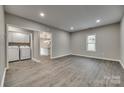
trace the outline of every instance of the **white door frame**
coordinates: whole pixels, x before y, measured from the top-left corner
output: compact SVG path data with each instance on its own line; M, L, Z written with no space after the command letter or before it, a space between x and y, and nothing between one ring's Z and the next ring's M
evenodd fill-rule
M51 34L51 44L50 44L50 59L52 59L52 32L47 32ZM46 31L43 31L43 32L46 32ZM38 47L41 48L41 46ZM39 42L39 43L41 43ZM40 41L40 40L39 40ZM40 50L40 49L39 50ZM41 55L40 55L41 56Z
M5 25L5 49L6 53L4 54L6 54L5 58L6 56L5 60L6 58L6 65L5 63L6 69L10 69L9 68L8 55L8 25Z

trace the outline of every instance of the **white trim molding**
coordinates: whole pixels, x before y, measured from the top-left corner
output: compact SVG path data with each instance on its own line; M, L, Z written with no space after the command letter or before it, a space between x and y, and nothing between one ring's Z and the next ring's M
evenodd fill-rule
M0 87L4 87L4 84L6 73L7 68L4 68L4 70L1 82Z
M71 55L71 53L69 54L61 55L59 56L51 57L51 59L55 59L67 56Z
M71 55L84 57L91 58L104 60L113 61L120 62L120 60L116 59L107 58L101 57L90 56L86 55L77 54L73 54Z
M32 58L32 60L38 63L41 61L35 58Z
M120 63L123 69L124 69L124 65L122 60L120 60Z

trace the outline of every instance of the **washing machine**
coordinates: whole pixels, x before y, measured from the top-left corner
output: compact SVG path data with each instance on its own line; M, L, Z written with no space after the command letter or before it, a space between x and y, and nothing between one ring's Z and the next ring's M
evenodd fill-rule
M21 60L26 59L30 59L31 57L31 48L28 46L20 46L20 58Z
M9 46L8 49L8 57L9 63L11 61L15 61L19 60L19 47L17 46Z

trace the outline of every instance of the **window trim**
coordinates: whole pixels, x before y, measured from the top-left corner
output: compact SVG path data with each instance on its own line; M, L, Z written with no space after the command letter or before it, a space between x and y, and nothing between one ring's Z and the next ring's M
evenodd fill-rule
M96 52L96 42L97 44L96 39L96 32L95 34L88 34L86 38L86 51L89 52ZM93 35L95 36L95 50L94 51L92 50L88 50L88 44L92 44L93 43L88 43L88 36L92 36Z

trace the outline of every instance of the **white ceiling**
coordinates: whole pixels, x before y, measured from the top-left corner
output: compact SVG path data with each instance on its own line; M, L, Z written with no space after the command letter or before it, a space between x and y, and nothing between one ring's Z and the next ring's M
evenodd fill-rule
M75 5L69 5L65 6L64 4L63 6L57 5L59 6L51 5L53 6L45 5L15 5L8 5L6 6L5 7L5 11L12 14L19 16L36 21L40 23L42 23L51 26L61 29L65 30L66 31L72 32L89 28L94 27L95 27L108 24L119 22L121 20L123 12L124 12L124 6L115 6L111 5L107 6L99 6L93 5L95 6L89 5L90 6L82 5L79 6ZM40 15L41 12L43 12L45 13L45 17L43 19ZM102 21L100 23L96 23L96 20L99 19ZM74 26L74 30L70 30L70 27Z

